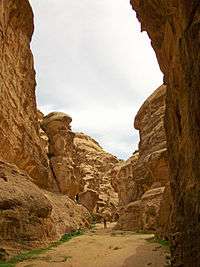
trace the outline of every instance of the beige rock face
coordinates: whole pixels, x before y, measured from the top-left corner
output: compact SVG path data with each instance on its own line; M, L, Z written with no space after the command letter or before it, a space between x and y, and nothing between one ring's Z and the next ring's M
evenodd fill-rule
M47 135L43 129L42 130L41 125L44 119L44 115L41 111L37 110L37 117L39 124L40 128L39 126L39 134L42 146L43 146L43 150L45 151L46 155L49 155L49 139Z
M52 224L50 220L51 210L52 212L52 206L39 188L31 182L31 178L27 176L26 172L21 171L16 167L14 165L10 165L1 161L0 164L0 206L1 210L0 225L0 237L1 245L3 241L4 242L24 242L28 244L34 242L40 242L36 240L40 240L43 242L48 239L48 229L51 229ZM54 233L49 233L52 237Z
M159 187L161 188L157 188L149 190L145 192L141 199L141 227L143 230L152 231L157 231L158 227L159 228L160 219L159 214L160 216L161 202L163 199L163 195L165 188L166 187ZM165 225L167 222L168 221L165 221Z
M139 153L136 153L126 161L120 164L114 168L113 172L116 172L112 176L112 184L119 196L119 205L122 206L126 205L133 201L134 201L139 198L138 193L138 187L135 180L134 173L133 173L138 161Z
M157 233L160 237L161 239L165 239L169 240L170 236L171 227L172 221L171 215L173 214L171 212L173 209L172 195L171 192L170 183L169 183L165 185L165 189L163 195L160 206L159 217L159 225L157 229Z
M70 197L74 199L75 195L79 192L79 183L76 177L74 172L75 166L73 159L75 151L74 142L74 134L71 130L70 124L72 120L71 117L64 113L58 112L53 112L46 116L43 120L41 124L42 129L45 131L49 139L49 149L48 149L50 164L53 174L58 186L60 193L66 194Z
M99 196L98 192L91 189L87 189L86 191L80 193L79 196L79 203L83 205L85 207L91 212L93 212L99 198Z
M48 244L50 242L58 239L65 233L80 228L88 227L89 223L89 215L86 209L80 205L77 205L66 196L58 195L39 189L36 185L31 182L31 178L23 171L20 171L16 166L0 161L0 207L1 211L0 222L0 248L7 250L8 254L23 249L28 249Z
M55 233L54 238L59 239L64 233L68 233L75 230L88 228L90 226L91 218L91 217L87 209L81 205L78 204L73 201L68 197L65 195L59 195L52 193L48 191L45 191L44 194L46 197L50 202L52 206L51 220L53 224L53 229Z
M112 169L119 163L118 159L112 155L104 151L96 141L90 137L82 133L76 133L74 140L76 152L77 162L78 167L79 165L79 180L82 185L82 191L93 190L98 192L100 202L105 204L99 206L99 212L103 208L108 207L113 214L115 209L118 204L118 196L111 184L112 173Z
M159 226L159 212L165 184L169 181L169 177L168 162L166 144L166 139L164 127L165 100L166 86L161 86L146 100L138 112L135 119L135 128L139 130L140 138L139 151L133 154L133 156L124 163L122 163L116 177L111 181L119 195L120 203L121 208L119 222L116 228L127 229L133 227L132 231L139 227L144 230L157 230ZM129 203L132 203L130 207L137 207L137 218L139 218L138 224L131 221L135 221L135 215L129 207ZM138 200L141 200L140 205L140 216L139 213L139 207ZM129 210L132 214L127 214ZM135 200L137 205L135 206Z
M145 192L142 196L140 200L133 201L126 205L121 207L119 211L119 219L117 224L115 228L119 229L136 231L141 230L154 232L158 232L158 229L160 229L160 236L163 236L168 237L167 232L167 221L169 214L166 210L166 206L163 200L163 194L166 187L156 187L155 189L151 189ZM162 215L162 228L160 221L161 213L166 213ZM161 235L161 230L162 232L163 235ZM161 211L162 207L164 209Z
M25 171L33 178L35 183L41 187L47 188L51 189L51 183L49 180L49 169L47 157L42 147L39 136L39 126L37 120L35 94L35 73L33 65L33 59L30 47L30 42L33 30L33 16L31 8L27 0L5 0L7 1L0 0L0 44L1 48L0 57L0 82L1 86L0 103L1 114L0 117L0 158L8 162L13 163Z
M127 205L126 206L122 206L120 210L119 211L119 219L117 224L115 227L116 229L127 230L136 231L141 230L141 200L136 200L138 201L131 202Z
M166 103L166 86L162 85L146 100L138 112L136 116L134 124L135 128L139 130L140 137L139 150L139 165L144 165L146 174L146 180L148 179L151 184L157 182L161 183L161 185L165 185L169 180L168 158L166 144L166 136L164 126L164 119Z
M173 207L172 226L173 226L171 238L172 248L172 266L199 266L200 258L200 249L199 220L200 214L199 201L200 181L199 183L200 169L199 165L200 159L200 140L199 136L200 128L199 124L200 112L199 105L200 93L199 89L200 79L200 37L199 39L200 29L199 25L200 19L200 8L199 1L194 0L188 1L169 0L169 1L150 0L146 1L140 0L132 0L131 2L142 25L142 29L147 31L156 54L160 67L164 74L167 87L167 101L166 118L165 122L169 156L171 186L172 198L174 203Z

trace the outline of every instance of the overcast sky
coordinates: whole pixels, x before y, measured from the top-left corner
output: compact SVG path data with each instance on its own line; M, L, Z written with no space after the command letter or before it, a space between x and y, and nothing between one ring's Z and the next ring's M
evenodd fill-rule
M64 111L73 117L72 127L74 131L80 131L88 134L97 140L105 149L121 158L128 158L138 146L138 132L133 129L134 118L139 108L147 97L162 83L162 75L159 69L154 52L150 45L150 41L145 33L140 33L140 26L130 5L128 0L83 0L79 1L71 0L30 0L35 16L35 31L32 42L32 48L35 60L35 65L37 76L37 100L39 108L46 114L52 111Z

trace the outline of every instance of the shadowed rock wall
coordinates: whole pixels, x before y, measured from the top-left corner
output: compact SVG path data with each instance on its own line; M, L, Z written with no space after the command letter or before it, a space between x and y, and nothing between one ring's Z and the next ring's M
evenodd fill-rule
M147 31L157 56L160 67L165 76L165 82L167 85L167 107L165 123L171 176L171 187L173 207L171 243L172 245L172 266L189 266L198 267L200 260L200 226L199 222L200 214L200 153L200 92L199 88L200 82L200 2L197 0L171 0L167 1L153 0L131 0L132 5L136 12L139 20L141 21L142 29Z

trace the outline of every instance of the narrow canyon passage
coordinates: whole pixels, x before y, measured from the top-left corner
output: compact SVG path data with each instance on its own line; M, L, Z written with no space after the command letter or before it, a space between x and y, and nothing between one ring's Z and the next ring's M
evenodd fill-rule
M148 241L152 236L151 234L139 234L129 231L120 231L112 230L113 223L109 225L108 229L103 229L101 224L97 224L95 228L87 232L83 235L75 238L68 242L63 244L52 250L49 250L47 253L39 255L37 259L20 263L16 266L19 267L78 267L140 267L150 266L157 267L166 266L166 257L168 253L167 248L163 247L157 243L152 243Z
M132 91L129 83L119 83L122 72L117 70L113 84L108 82L112 73L110 64L100 67L96 55L102 58L108 55L93 49L93 60L89 61L85 42L79 42L81 48L80 55L84 55L84 64L80 64L78 52L78 65L85 66L85 62L92 63L88 78L84 71L79 72L89 81L93 91L97 92L93 99L84 95L86 110L92 101L91 116L86 116L82 105L80 114L74 116L69 104L79 106L78 97L82 101L78 89L73 91L74 100L66 95L68 87L77 88L71 86L70 79L73 75L64 68L69 85L56 76L59 72L53 63L53 80L59 82L53 88L53 100L60 96L58 109L53 106L44 115L38 108L35 92L36 88L36 76L33 55L30 48L34 27L34 14L29 0L0 0L0 56L1 60L0 69L0 193L0 267L22 266L27 267L59 266L90 267L119 267L166 266L166 259L169 255L160 244L147 242L151 235L143 235L142 232L155 233L159 240L170 244L171 257L170 262L172 267L200 267L200 179L200 120L200 89L200 3L196 0L187 1L181 0L160 1L156 0L130 0L141 24L142 31L147 31L164 77L164 84L157 88L141 105L134 120L134 128L138 130L139 140L135 151L130 141L131 155L126 161L106 151L96 140L104 130L114 146L112 132L119 136L123 120L115 112L121 105L127 115L127 104L133 104L124 90ZM99 131L93 131L88 135L85 126L88 121L98 122L93 109L102 93L108 104L108 111L104 104L96 111L107 119L100 119ZM91 230L91 225L103 221L116 222L116 230L97 228ZM62 237L70 237L80 229L88 229L85 234L61 245ZM61 53L62 57L74 71L76 80L80 80L80 88L85 89L75 66ZM81 114L84 119L79 131L73 129L73 118ZM117 128L112 127L108 119L108 112L113 107ZM91 78L96 74L105 84L99 90ZM113 67L121 66L120 60L129 58L116 50L117 59ZM107 65L108 72L104 79L92 70L97 67L101 74ZM62 42L66 51L69 43L55 37L51 27L49 35ZM50 92L48 86L41 86L46 100ZM119 143L127 143L125 130ZM84 40L87 32L84 27L80 32ZM63 84L65 89L61 95L57 91ZM35 249L43 252L32 258ZM136 76L131 66L131 82ZM108 14L110 25L115 25L114 20ZM109 92L112 84L114 89L109 101ZM69 99L70 103L60 104L62 99ZM47 81L46 71L39 72ZM94 13L95 17L101 11L98 7ZM103 42L94 42L99 49ZM72 27L72 37L77 31ZM136 93L141 90L138 82ZM115 45L114 39L110 38L110 43ZM139 75L140 80L145 80L143 75ZM99 25L104 25L98 17ZM70 13L67 7L62 9ZM136 61L132 65L139 67ZM104 39L109 39L110 33ZM117 92L122 92L122 98ZM69 53L73 62L74 57ZM125 52L135 50L131 48Z

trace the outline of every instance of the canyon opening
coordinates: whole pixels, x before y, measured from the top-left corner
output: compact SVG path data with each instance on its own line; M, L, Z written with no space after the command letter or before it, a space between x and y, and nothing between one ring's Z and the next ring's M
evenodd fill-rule
M68 88L56 97L50 94L60 106L66 105L66 112L56 111L45 115L37 107L35 93L36 83L33 59L30 47L34 25L32 8L28 0L0 0L1 81L0 156L0 266L98 266L102 267L131 266L200 266L199 219L199 124L199 120L200 16L200 6L198 1L182 1L174 0L166 2L155 0L142 1L132 0L131 3L141 24L141 28L148 33L160 67L164 75L164 83L141 102L134 120L134 127L138 130L140 138L138 148L128 160L122 160L105 151L98 143L98 132L94 137L71 129L70 107L77 106L72 95L65 94ZM59 1L69 7L75 5L75 12L84 11L83 29L78 31L82 37L78 43L73 26L70 30L74 47L80 46L78 58L83 57L79 67L83 72L71 72L70 64L64 72L65 80L60 79L55 67L51 73L50 83L42 89L39 83L38 91L45 91L43 98L49 98L47 87L56 84L55 93L68 80L67 87L73 87L74 99L81 97L71 81L74 75L84 88L83 79L90 80L92 85L109 98L109 93L105 83L115 90L122 107L128 105L117 91L132 88L130 76L120 65L124 51L113 50L113 54L103 51L104 43L90 37L86 42L88 32L87 17L93 15L93 9L85 10L85 2L72 4L68 2ZM113 7L103 10L103 1L97 4L96 14L100 29L104 22L101 17L102 13L110 18L108 26L117 26L120 30L120 23L113 23L115 12L124 10ZM64 24L62 14L56 13L58 4L52 2L56 26ZM37 75L44 80L47 68L43 67ZM67 64L70 58L72 70L74 55L68 54L68 58L63 56ZM116 41L105 32L104 40ZM95 40L98 50L93 52L91 44ZM100 64L100 59L109 56L107 63ZM117 108L115 98L109 104ZM84 121L83 126L87 121L87 113L83 113ZM102 129L106 124L106 112L105 120L101 121ZM45 57L48 53L43 49L41 55ZM93 81L95 76L100 76L100 80ZM93 101L93 108L97 107L97 102ZM114 82L107 78L115 76ZM60 43L55 38L55 46ZM55 55L59 56L59 48ZM88 73L85 66L90 67ZM127 8L132 9L127 2ZM99 82L104 81L99 88ZM124 24L122 34L126 28ZM114 57L118 53L119 57Z

